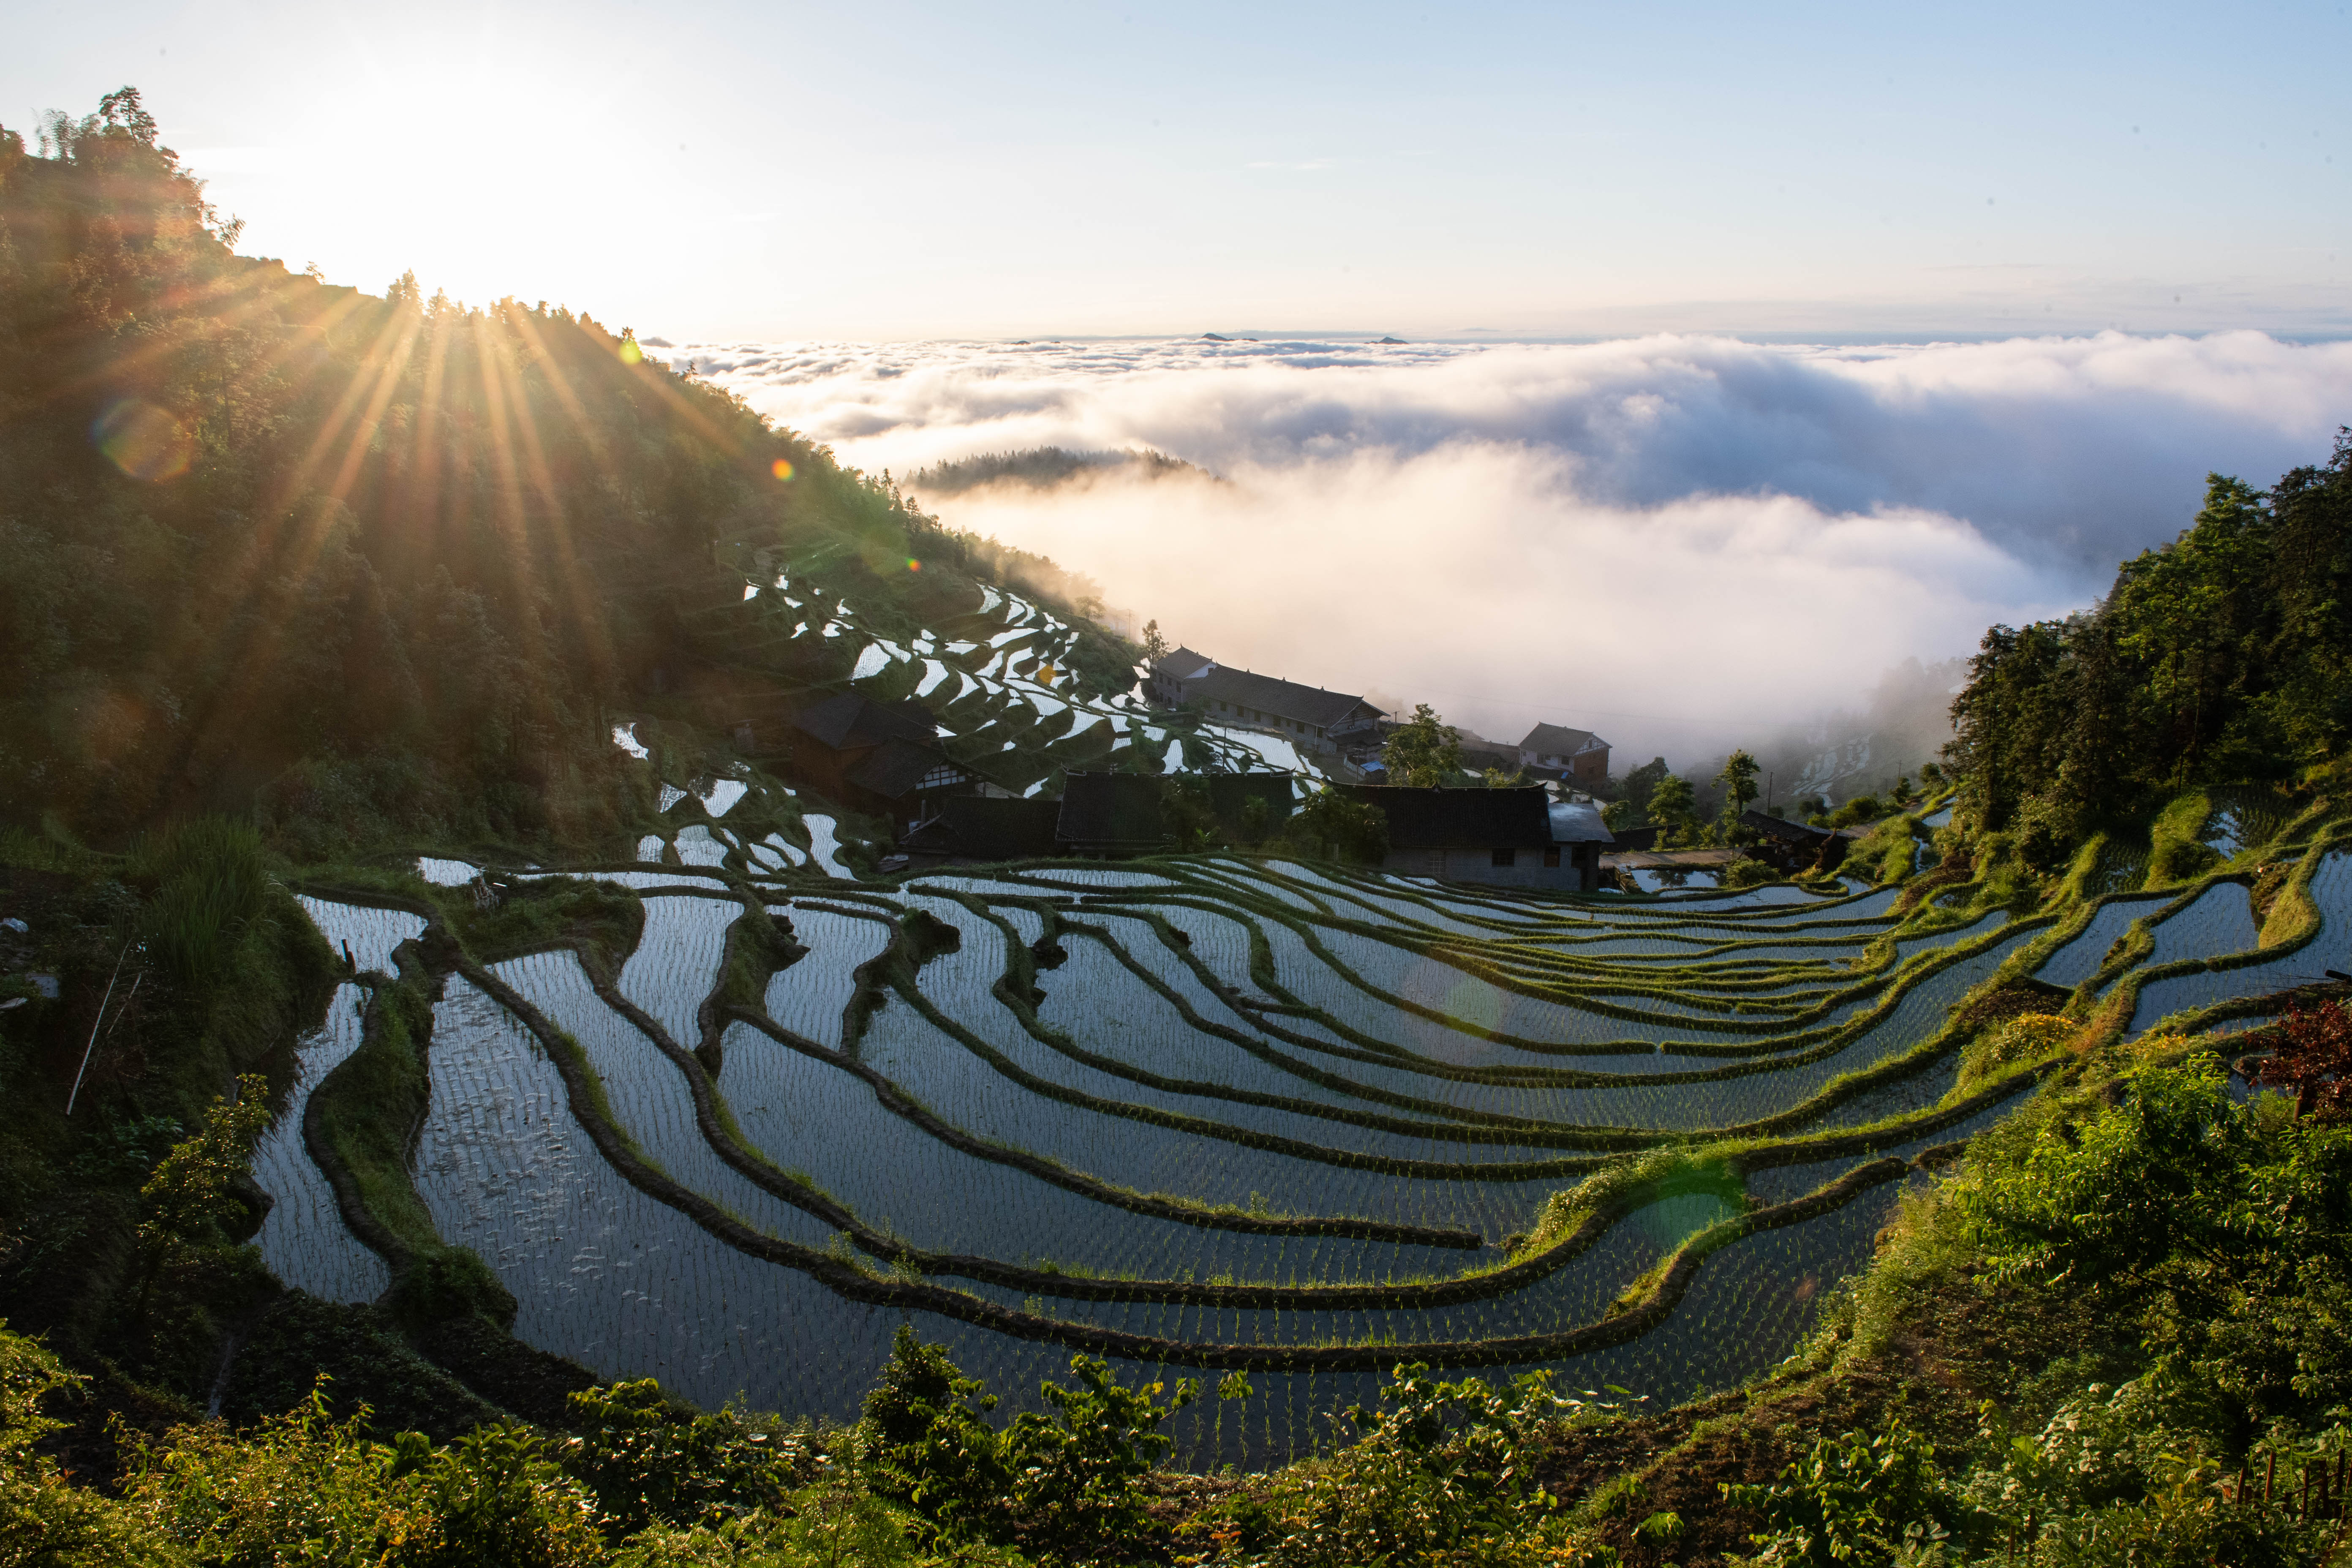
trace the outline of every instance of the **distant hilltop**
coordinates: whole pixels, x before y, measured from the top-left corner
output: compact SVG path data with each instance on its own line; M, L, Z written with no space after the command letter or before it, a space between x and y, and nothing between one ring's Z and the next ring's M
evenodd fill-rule
M954 495L998 483L1040 489L1051 489L1082 477L1125 470L1127 477L1148 479L1195 478L1223 483L1221 476L1150 448L1121 450L1071 450L1054 446L984 455L935 464L916 472L904 482L908 490L934 495Z

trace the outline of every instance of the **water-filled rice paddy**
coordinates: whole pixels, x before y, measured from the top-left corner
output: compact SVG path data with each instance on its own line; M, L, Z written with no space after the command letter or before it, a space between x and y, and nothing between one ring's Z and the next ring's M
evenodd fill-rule
M447 976L428 1048L432 1091L413 1177L445 1240L475 1247L521 1300L517 1333L614 1376L654 1374L686 1396L846 1416L871 1382L897 1324L911 1321L1021 1409L1075 1350L1107 1354L1130 1377L1250 1372L1252 1398L1188 1410L1176 1425L1187 1462L1269 1461L1315 1442L1324 1413L1370 1394L1401 1353L1458 1369L1556 1366L1566 1387L1617 1384L1664 1402L1739 1380L1795 1349L1838 1279L1863 1266L1921 1150L1966 1137L2014 1108L2029 1086L1964 1098L1951 1010L2031 949L2042 980L2069 988L2101 973L2136 920L2137 965L2173 965L2141 986L2137 1021L2300 982L2352 912L2352 856L2329 858L2309 879L2324 942L2264 959L2244 886L2104 902L2082 924L1897 908L1892 889L1574 899L1471 889L1245 858L1025 868L861 883L836 857L833 821L810 813L807 864L644 871L644 934L609 978L564 950L491 963L481 987ZM298 1133L303 1098L357 1040L359 984L301 1049L295 1099L256 1161L278 1203L260 1243L289 1282L352 1300L384 1289L384 1267L348 1236ZM1613 1158L1731 1131L1793 1152L1646 1194L1563 1240L1538 1229L1548 1200ZM1706 1260L1622 1343L1578 1335L1693 1237ZM307 899L323 931L378 971L421 918ZM776 916L793 939L763 982L728 968L738 921Z

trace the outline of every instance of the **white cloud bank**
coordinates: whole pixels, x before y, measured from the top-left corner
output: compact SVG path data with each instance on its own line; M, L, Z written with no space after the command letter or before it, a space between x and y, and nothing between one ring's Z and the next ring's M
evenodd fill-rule
M870 470L1040 446L1158 448L1223 475L1230 484L1107 479L1046 495L1009 488L924 500L948 521L1055 557L1180 639L1226 660L1324 684L1423 700L1485 733L1513 736L1538 719L1596 728L1625 752L1696 762L1757 731L1856 700L1893 662L1969 652L1988 624L2058 614L2103 592L2118 560L2185 527L2212 468L2265 484L2288 466L2323 459L2336 425L2352 420L2352 344L2294 347L2252 332L2195 338L2101 337L1859 350L1764 347L1720 338L1657 337L1570 347L1168 342L685 346L672 354Z

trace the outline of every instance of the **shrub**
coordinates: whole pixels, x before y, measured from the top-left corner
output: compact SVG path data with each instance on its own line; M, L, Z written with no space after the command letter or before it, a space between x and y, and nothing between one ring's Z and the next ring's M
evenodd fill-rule
M543 1440L522 1426L505 1423L474 1429L417 1466L415 1493L425 1526L399 1542L392 1560L402 1568L570 1568L599 1563L604 1555L593 1505L583 1489L548 1458ZM422 1449L422 1438L409 1447Z
M2294 1005L2278 1035L2280 1043L2273 1055L2261 1065L2257 1076L2262 1084L2288 1087L2295 1093L2297 1115L2342 1119L2352 1116L2352 1019L2336 1002L2326 1000L2311 1010Z
M57 1461L37 1446L64 1424L41 1413L45 1398L83 1383L37 1342L8 1331L0 1321L0 1566L74 1563L78 1568L172 1562L163 1543L142 1528L135 1513L93 1492L70 1485Z
M1762 1549L1753 1562L1759 1565L1846 1568L1853 1564L1932 1562L1927 1555L1969 1511L1946 1493L1936 1468L1933 1446L1895 1417L1874 1436L1853 1432L1817 1440L1806 1457L1788 1466L1771 1484L1717 1483L1727 1502L1761 1512L1769 1530L1749 1539Z
M302 1561L334 1567L380 1563L393 1544L430 1529L395 1472L398 1452L369 1442L365 1411L341 1424L330 1416L326 1380L320 1377L305 1404L241 1432L215 1424L180 1427L139 1448L125 1499L159 1533L184 1545L195 1561L209 1563L271 1563L280 1561L279 1546L299 1542ZM412 1435L404 1450L414 1459L424 1452L424 1439Z
M1727 868L1721 877L1720 885L1727 889L1744 889L1756 887L1781 879L1781 873L1762 860L1743 858Z
M806 1442L730 1410L703 1415L671 1403L655 1380L644 1379L572 1392L568 1397L572 1423L580 1433L556 1449L557 1462L593 1494L609 1531L628 1534L657 1521L672 1525L716 1525L763 1507L776 1507L814 1465L815 1458Z
M1853 797L1827 816L1826 826L1832 827L1849 827L1874 821L1887 814L1887 806L1873 795L1864 795Z
M2159 1374L2112 1388L2094 1383L2060 1407L2036 1436L2010 1436L1997 1415L1988 1421L1990 1459L1967 1478L1960 1497L1977 1513L1979 1538L2019 1543L2030 1561L2063 1564L2174 1565L2232 1564L2232 1568L2279 1568L2322 1560L2329 1526L2316 1514L2299 1523L2293 1516L2296 1472L2314 1463L2324 1475L2343 1446L2342 1429L2307 1446L2285 1445L2280 1472L2290 1479L2273 1506L2262 1502L2258 1489L2241 1500L2230 1463L2206 1436L2171 1423Z
M1011 1479L997 1435L983 1417L997 1403L977 1380L965 1377L941 1347L922 1342L909 1325L899 1326L880 1381L865 1400L867 1471L877 1493L909 1506L927 1524L926 1534L950 1541L1003 1538L1010 1530L1005 1500Z
M1227 1510L1235 1527L1224 1531L1230 1557L1293 1568L1344 1568L1365 1563L1439 1562L1456 1564L1598 1563L1614 1561L1614 1553L1571 1535L1553 1500L1533 1478L1545 1424L1569 1405L1549 1394L1547 1373L1523 1373L1505 1391L1475 1378L1454 1384L1433 1380L1425 1365L1399 1366L1377 1413L1353 1405L1342 1415L1360 1440L1325 1463L1283 1473L1262 1505Z
M236 1100L215 1098L197 1133L170 1148L142 1188L141 1240L160 1257L206 1238L227 1205L230 1183L245 1169L255 1143L272 1118L266 1080L250 1073L238 1078Z
M1069 1363L1078 1387L1040 1384L1053 1415L1023 1413L1003 1436L1003 1451L1015 1479L1012 1504L1024 1547L1082 1559L1129 1541L1149 1523L1136 1483L1164 1458L1174 1441L1158 1427L1198 1395L1192 1380L1181 1381L1165 1408L1155 1403L1165 1384L1156 1382L1130 1389L1117 1383L1107 1362L1079 1354Z
M2042 1060L2072 1045L2079 1031L2074 1021L2050 1014L2032 1013L2015 1016L1982 1034L1966 1051L1958 1085L1965 1090L1992 1078L2004 1067Z
M152 889L143 931L154 956L173 977L192 988L204 989L219 980L238 938L264 909L268 884L258 832L249 826L215 816L182 823L157 837L142 840L131 855L130 879Z
M1024 1413L1000 1435L983 1418L997 1403L934 1345L924 1344L902 1324L880 1384L866 1401L868 1433L867 1472L875 1492L914 1509L925 1535L945 1542L1019 1541L1025 1548L1080 1561L1123 1547L1149 1523L1136 1483L1164 1457L1173 1441L1157 1428L1198 1393L1188 1379L1164 1408L1157 1403L1160 1383L1129 1389L1116 1382L1107 1363L1080 1354L1070 1363L1078 1386L1040 1385L1053 1415Z

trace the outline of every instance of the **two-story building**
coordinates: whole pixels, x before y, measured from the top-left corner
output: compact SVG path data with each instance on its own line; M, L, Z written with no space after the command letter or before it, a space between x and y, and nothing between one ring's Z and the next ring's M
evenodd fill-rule
M1519 743L1518 752L1523 765L1559 777L1581 787L1605 784L1609 771L1609 743L1589 731L1539 723Z
M1212 721L1278 731L1303 750L1335 753L1352 739L1370 735L1384 713L1362 698L1223 666L1208 657L1181 647L1155 662L1147 679L1146 689L1154 703L1171 709L1197 702Z
M794 776L850 808L888 819L899 833L933 816L933 803L948 795L973 793L980 778L950 760L938 745L938 728L930 711L917 700L880 704L856 694L843 694L820 700L793 713L789 721L794 733L790 771Z

